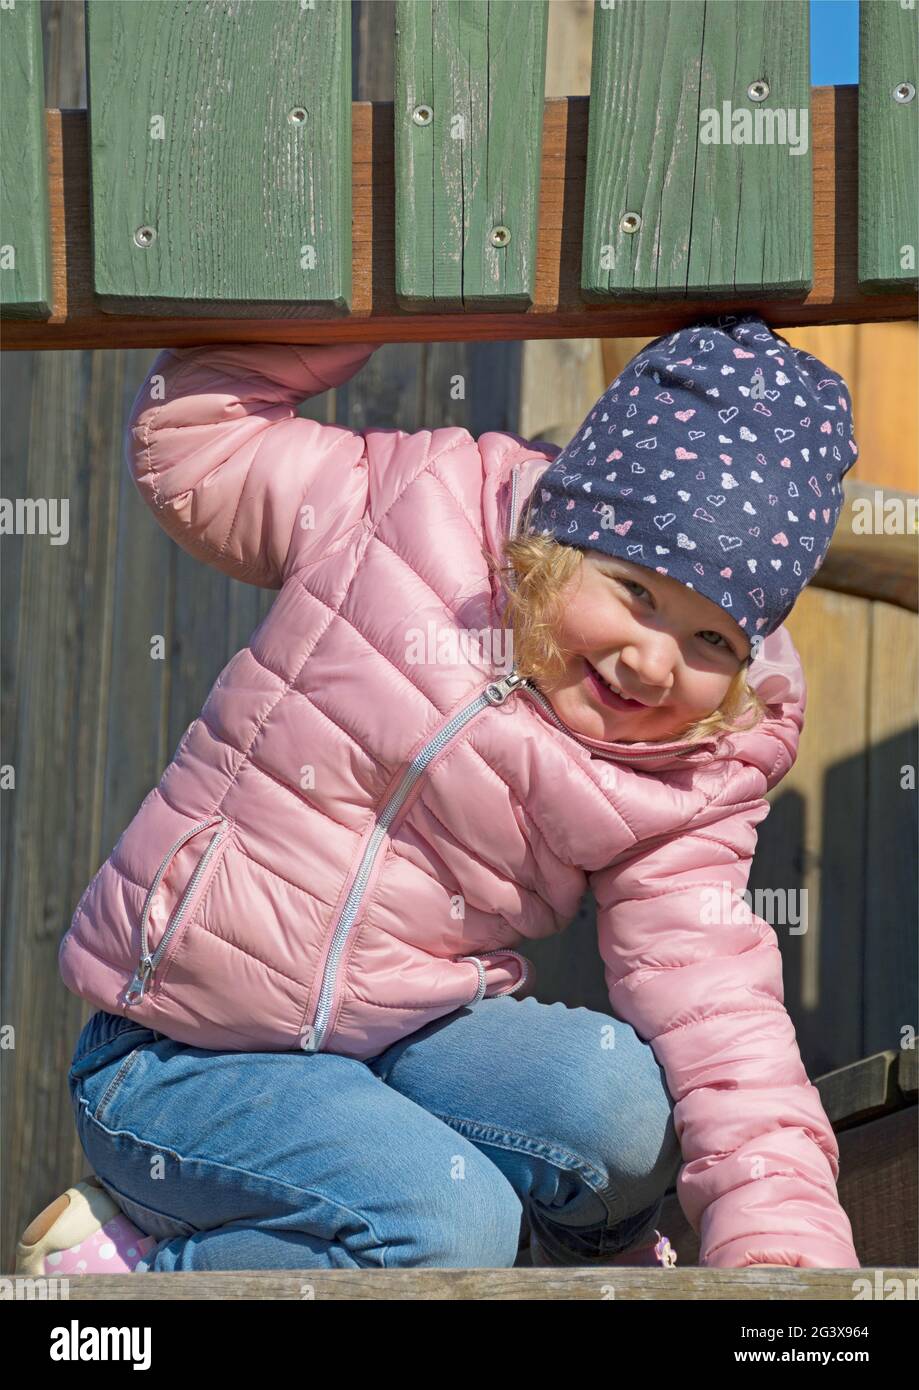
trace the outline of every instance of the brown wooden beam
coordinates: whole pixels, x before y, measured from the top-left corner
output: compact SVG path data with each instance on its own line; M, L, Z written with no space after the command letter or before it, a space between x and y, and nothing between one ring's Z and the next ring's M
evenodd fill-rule
M919 611L919 532L916 521L919 505L917 495L900 490L880 487L860 480L849 479L842 482L845 500L836 529L822 565L812 582L817 587L889 603L915 612Z
M429 314L400 310L394 299L393 103L353 102L353 305L348 317L324 318L290 304L274 318L187 318L103 313L95 303L91 277L87 111L47 109L54 314L44 321L3 321L0 348L11 350L184 346L217 342L456 341L594 337L652 337L692 323L705 314L757 307L773 327L915 319L919 314L916 292L862 293L857 284L857 85L812 88L811 128L814 176L814 287L805 297L785 298L743 296L587 306L579 291L589 98L550 98L545 105L535 303L527 312Z

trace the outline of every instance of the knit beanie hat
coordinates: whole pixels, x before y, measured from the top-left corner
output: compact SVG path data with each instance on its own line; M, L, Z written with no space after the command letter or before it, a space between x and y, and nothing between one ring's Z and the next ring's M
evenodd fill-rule
M716 317L654 340L632 359L593 406L578 431L539 478L532 495L525 533L549 535L560 543L601 551L672 577L723 607L751 639L751 662L765 637L780 626L822 563L845 500L841 480L857 460L849 388L825 364L774 333L756 312Z

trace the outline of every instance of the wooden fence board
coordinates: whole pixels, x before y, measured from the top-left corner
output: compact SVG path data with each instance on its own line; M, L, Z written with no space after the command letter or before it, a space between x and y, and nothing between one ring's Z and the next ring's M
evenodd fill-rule
M210 319L344 313L351 301L351 15L342 0L315 0L308 5L240 0L234 5L186 5L184 1L86 0L94 287L100 306L110 314L206 316Z
M100 354L94 363L79 353L41 356L19 403L4 396L4 415L30 419L17 448L3 452L4 480L13 496L54 499L67 504L65 543L52 544L47 534L16 535L3 539L4 565L15 569L18 615L11 649L4 610L4 662L9 662L16 695L11 721L4 720L4 760L15 767L17 789L4 792L9 852L3 877L3 1020L15 1029L16 1047L4 1053L4 1175L3 1268L9 1269L15 1237L33 1200L40 1195L39 1207L59 1192L62 1171L70 1171L79 1150L65 1078L85 1005L61 987L57 947L79 897L97 866L105 755L112 572L119 478L110 456L105 419L117 414L117 367L112 355Z
M859 0L859 197L858 206L859 282L865 289L916 287L919 250L919 30L915 5L880 0Z
M52 547L43 536L6 535L1 543L3 716L0 721L1 761L17 768L17 791L4 791L0 966L0 1016L16 1028L17 1048L0 1052L3 1093L3 1161L0 1171L0 1268L12 1269L15 1240L24 1223L85 1169L65 1078L80 1021L88 1007L60 987L55 941L91 872L101 768L97 737L102 724L99 685L107 675L100 657L107 623L105 596L112 556L112 499L117 500L118 472L98 463L99 447L92 412L99 399L111 400L114 353L92 358L79 351L60 355L21 353L1 361L0 458L6 496L69 499L69 543ZM83 105L83 7L64 0L45 0L41 8L48 102L70 106ZM26 740L44 724L65 749L66 775L52 787L34 777L35 753ZM53 692L31 674L45 647L52 652L54 679L66 693L64 723L47 724ZM42 867L55 855L59 897L46 908L30 889ZM24 954L33 956L26 978L20 978L13 963ZM27 716L21 709L26 699L37 705Z
M750 890L790 889L807 895L789 901L806 910L806 923L775 925L782 956L785 1004L793 1018L803 1059L810 1075L826 1072L863 1057L865 882L868 686L865 675L870 651L870 606L862 599L807 586L785 623L801 659L807 686L807 704L797 760L784 779L767 796L772 810L760 832L764 853L758 847L750 877Z
M714 306L706 296L644 304L585 305L579 290L589 98L547 99L544 112L540 212L534 306L523 313L428 314L399 309L394 290L393 103L353 102L353 294L351 315L307 320L291 316L291 305L275 306L275 317L230 319L102 314L94 300L89 234L86 112L51 108L47 112L55 312L46 323L4 322L1 349L84 347L154 347L237 342L398 342L498 340L586 337L652 337L693 323ZM824 323L884 322L917 319L917 295L904 289L873 295L862 292L857 282L857 239L847 230L844 213L856 203L857 86L812 89L811 102L814 151L814 287L798 300L739 292L718 303L719 313L756 307L776 329Z
M917 928L919 920L919 885L917 881L917 846L919 842L919 811L915 781L919 752L917 696L919 689L919 622L915 614L883 603L872 603L869 653L866 671L870 701L866 745L867 769L866 882L864 965L864 1051L899 1045L901 1028L919 1023Z
M843 482L844 502L829 550L813 581L815 587L829 589L882 601L915 612L919 609L919 524L919 499L916 494L847 477Z
M395 159L395 294L400 308L433 311L527 309L534 300L548 11L546 0L401 0L397 6L394 123Z
M114 572L111 598L112 608L104 682L98 692L107 712L101 752L104 774L102 839L98 846L99 863L104 860L150 790L158 782L167 754L166 712L169 698L174 591L172 551L176 548L150 515L129 475L119 446L131 401L129 383L110 416L105 438L106 451L120 484L117 514L117 535L113 539Z
M623 1L595 8L581 287L586 300L596 303L623 296L653 298L746 293L798 294L812 286L811 152L808 17L806 0L771 0L767 5L724 0L713 8L700 0ZM764 83L762 100L749 95L755 83Z
M3 155L0 165L0 306L5 319L46 319L51 311L51 246L47 174L43 54L39 0L19 0L19 4L0 6L0 89L2 93Z
M394 342L375 353L356 379L341 386L333 395L333 418L359 429L371 426L402 429L408 432L451 424L467 428L476 436L490 429L518 431L520 419L519 406L522 344L515 342L439 342L435 333L432 340L405 346ZM394 89L395 44L397 0L367 0L356 6L353 41L355 77L354 97L357 102L385 102Z

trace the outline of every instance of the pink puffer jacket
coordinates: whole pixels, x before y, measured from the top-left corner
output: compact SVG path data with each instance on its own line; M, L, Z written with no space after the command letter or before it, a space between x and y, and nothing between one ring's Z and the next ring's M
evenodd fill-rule
M63 982L76 995L186 1043L213 1049L332 1051L365 1060L428 1022L481 998L519 990L530 964L515 947L564 929L591 885L612 1012L650 1044L667 1077L684 1162L676 1191L701 1244L701 1264L858 1267L849 1221L837 1199L838 1145L815 1088L807 1078L783 999L782 964L774 930L743 902L765 797L794 763L806 693L797 653L784 627L768 638L750 673L771 714L754 732L699 745L602 743L571 734L538 689L494 661L501 593L482 556L483 544L498 554L532 487L558 449L494 431L475 440L465 429L355 431L298 417L296 403L352 376L373 348L268 346L197 347L160 352L134 403L126 434L128 463L141 494L167 533L190 553L237 579L280 591L268 615L219 676L163 773L84 892L59 952ZM713 923L700 894L715 886L733 901L733 920Z

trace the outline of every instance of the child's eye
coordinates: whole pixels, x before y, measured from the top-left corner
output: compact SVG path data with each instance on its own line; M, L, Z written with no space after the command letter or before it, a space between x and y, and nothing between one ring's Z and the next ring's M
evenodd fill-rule
M721 643L723 643L725 649L732 651L731 645L724 636L724 635L713 630L704 630L700 635L704 637L707 633L718 638ZM711 643L706 643L709 645L718 645Z
M629 580L616 577L618 583L619 583L626 587L630 586L634 589L640 590L643 593L650 596L649 592L646 588L636 581Z

